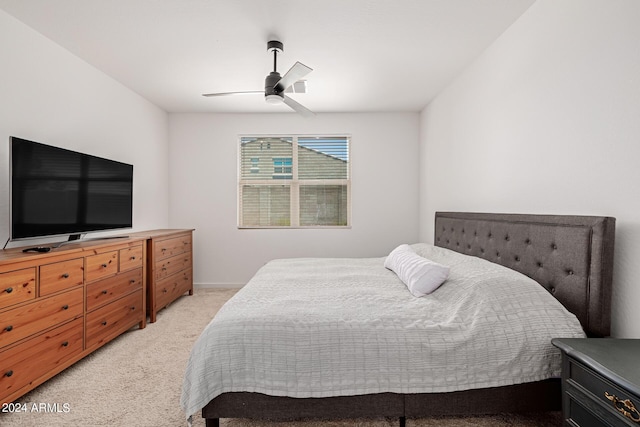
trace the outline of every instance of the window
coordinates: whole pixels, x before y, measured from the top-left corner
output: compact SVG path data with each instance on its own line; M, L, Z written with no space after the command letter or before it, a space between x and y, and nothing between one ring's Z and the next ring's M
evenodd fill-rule
M273 179L292 179L292 158L273 158Z
M251 158L251 164L250 173L259 173L259 158Z
M309 227L350 227L350 182L349 137L345 136L248 136L240 138L239 173L239 207L238 224L240 228Z

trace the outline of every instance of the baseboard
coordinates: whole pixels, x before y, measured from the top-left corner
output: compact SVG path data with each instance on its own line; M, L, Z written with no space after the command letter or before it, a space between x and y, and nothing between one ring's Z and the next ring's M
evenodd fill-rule
M194 283L194 288L225 288L238 289L242 288L245 284L243 283Z

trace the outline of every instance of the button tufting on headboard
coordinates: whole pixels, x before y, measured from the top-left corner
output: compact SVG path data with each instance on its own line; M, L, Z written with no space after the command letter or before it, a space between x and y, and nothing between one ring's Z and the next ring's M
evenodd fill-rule
M610 308L613 262L613 249L615 234L615 218L585 216L496 214L436 212L436 235L434 239L437 245L470 255L481 257L521 272L539 282L564 305L577 316L588 333L595 336L608 336L610 326ZM466 231L473 230L473 236Z

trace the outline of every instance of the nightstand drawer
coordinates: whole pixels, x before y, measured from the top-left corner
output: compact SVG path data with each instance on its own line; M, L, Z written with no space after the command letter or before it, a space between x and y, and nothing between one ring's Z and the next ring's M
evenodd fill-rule
M569 403L568 418L571 422L570 425L576 425L582 427L610 427L610 425L602 421L575 400L571 400Z
M640 400L623 389L617 386L581 364L573 360L569 361L570 366L569 379L580 385L606 406L619 412L623 417L621 410L625 410L630 413L631 419L640 421L640 413L637 412L640 408ZM628 400L627 403L622 401Z

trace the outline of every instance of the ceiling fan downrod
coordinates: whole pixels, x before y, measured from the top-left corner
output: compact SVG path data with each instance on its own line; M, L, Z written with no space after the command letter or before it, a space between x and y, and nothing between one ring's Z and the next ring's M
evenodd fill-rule
M283 42L273 40L268 42L268 51L273 51L274 56L273 67L273 71L276 72L277 70L277 54L283 52Z
M283 42L273 40L268 42L268 51L272 51L274 56L273 61L273 71L265 78L265 99L267 103L274 104L279 104L283 102L283 97L280 93L276 91L275 86L281 78L281 74L277 72L277 54L283 52Z

